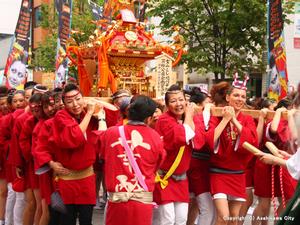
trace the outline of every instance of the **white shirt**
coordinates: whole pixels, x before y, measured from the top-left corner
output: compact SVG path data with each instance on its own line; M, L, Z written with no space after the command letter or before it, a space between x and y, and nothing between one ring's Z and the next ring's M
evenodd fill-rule
M183 124L185 131L186 139L186 143L189 144L189 141L194 138L195 134L195 133L192 128L188 125L187 124Z
M300 178L300 146L297 150L297 152L289 158L286 162L287 167L288 171L293 178L297 180L299 180Z

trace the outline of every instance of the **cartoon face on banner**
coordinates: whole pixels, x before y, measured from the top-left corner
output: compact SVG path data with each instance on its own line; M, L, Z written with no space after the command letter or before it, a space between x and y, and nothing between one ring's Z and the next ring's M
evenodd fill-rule
M270 74L271 72L270 76L270 80L269 93L273 93L271 94L276 95L278 96L274 98L277 99L279 94L281 90L280 90L281 88L280 83L279 74L277 70L276 65L274 65L271 69Z
M63 82L66 80L67 70L67 63L68 63L66 59L65 58L66 53L64 49L61 47L60 46L56 59L56 64L55 81L55 87L61 87L63 86Z
M60 64L56 72L55 81L55 86L58 87L62 87L64 82L65 82L66 74L67 70L66 72L67 69L64 64Z
M23 61L17 60L13 62L10 67L7 74L7 81L10 87L16 88L21 85L24 84L26 77L26 65L22 62Z
M13 47L7 61L4 73L6 75L5 79L5 83L8 88L10 88L23 89L23 85L26 81L27 72L26 69L26 64L23 62L27 62L28 52L23 50L25 49L17 43L14 43Z

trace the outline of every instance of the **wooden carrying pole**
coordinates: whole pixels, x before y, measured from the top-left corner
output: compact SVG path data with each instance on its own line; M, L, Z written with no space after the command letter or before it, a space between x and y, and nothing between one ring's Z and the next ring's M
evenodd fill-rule
M260 110L244 109L240 110L243 114L248 115L254 118L259 118L260 114ZM211 110L211 115L214 116L218 117L222 117L222 111L223 107L212 107ZM111 103L111 98L109 97L84 97L85 100L94 99L98 101L102 101L104 102ZM275 112L273 111L268 111L266 117L266 119L273 119ZM287 120L287 112L282 112L281 118Z
M271 142L266 142L265 145L273 155L277 157L282 158L281 154L279 153L279 149Z
M110 98L91 97L83 97L85 102L94 101L96 104L95 113L99 112L101 107L99 106L102 106L112 111L117 111L118 109L114 105L110 103Z
M247 109L243 109L240 111L244 114L249 115L254 118L259 118L260 114L260 110L253 110ZM211 113L213 116L222 117L222 107L212 107L211 109ZM267 114L266 119L272 119L274 117L275 113L274 111L268 111ZM283 112L281 116L282 119L286 119L287 121L287 112Z
M244 142L242 146L247 150L254 154L258 154L262 152L259 150L259 149L247 142Z

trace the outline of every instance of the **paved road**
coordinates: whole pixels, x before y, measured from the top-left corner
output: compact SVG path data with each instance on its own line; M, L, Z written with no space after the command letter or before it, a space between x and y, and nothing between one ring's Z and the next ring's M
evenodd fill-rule
M93 225L103 225L103 216L104 212L103 210L95 209L94 208L93 215Z
M93 225L104 225L103 222L103 218L104 210L96 209L94 209L93 216ZM244 220L244 225L251 225L252 212L257 203L256 199L256 197L253 205L248 212L249 213L246 217L245 222ZM271 207L270 217L268 218L273 218L274 216L273 211L273 207ZM274 223L274 221L273 220L269 220L269 225L273 225Z

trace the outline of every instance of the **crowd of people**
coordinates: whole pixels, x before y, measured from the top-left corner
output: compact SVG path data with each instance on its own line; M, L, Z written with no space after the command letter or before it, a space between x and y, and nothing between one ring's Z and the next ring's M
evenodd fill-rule
M246 81L239 81L235 79L234 83L222 82L214 85L209 92L198 87L185 91L176 85L171 85L165 94L164 100L155 100L143 95L132 96L128 90L119 90L111 96L111 104L96 98L84 98L76 84L68 83L64 87L51 90L34 82L27 82L22 90L9 90L3 85L0 89L0 225L76 225L78 219L80 225L92 225L93 207L99 200L99 189L102 184L106 196L105 217L104 225L202 225L243 224L249 208L253 202L253 195L258 196L258 203L251 218L253 225L268 224L271 205L274 205L274 220L283 223L288 220L296 224L300 217L293 210L300 210L295 203L300 192L295 189L300 176L299 152L297 150L298 131L297 120L300 91L277 102L266 97L250 101L247 97ZM273 156L264 145L269 141L273 143L280 149L279 156ZM263 151L254 155L243 147L245 141ZM242 112L246 109L256 109L259 114L257 119ZM222 117L216 117L211 112L211 108L222 107ZM266 117L269 111L275 111L273 119ZM285 211L285 215L292 215L281 220L279 215ZM284 111L288 114L287 118L282 117ZM274 202L277 197L279 203Z

